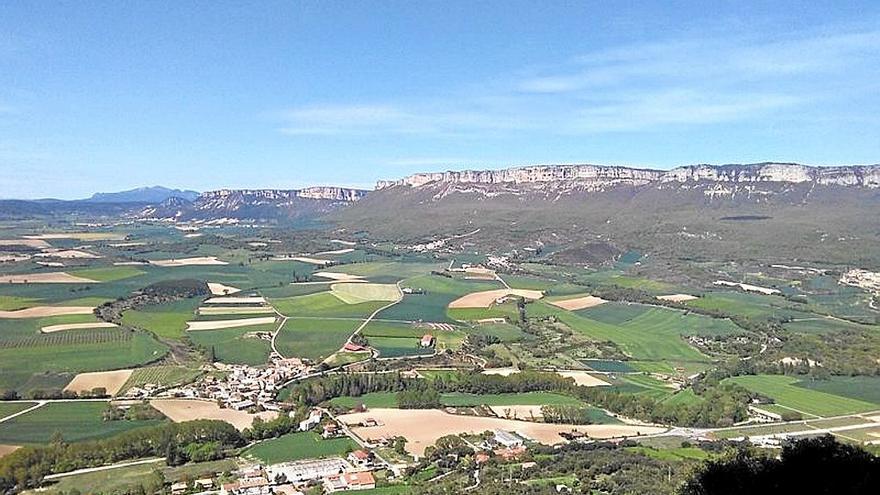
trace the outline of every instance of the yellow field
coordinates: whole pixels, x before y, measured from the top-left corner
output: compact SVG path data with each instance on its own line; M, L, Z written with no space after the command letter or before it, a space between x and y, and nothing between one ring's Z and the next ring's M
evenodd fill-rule
M334 295L347 304L357 304L372 301L386 301L391 302L396 301L401 297L401 293L395 284L357 283L336 283L331 286L331 290Z

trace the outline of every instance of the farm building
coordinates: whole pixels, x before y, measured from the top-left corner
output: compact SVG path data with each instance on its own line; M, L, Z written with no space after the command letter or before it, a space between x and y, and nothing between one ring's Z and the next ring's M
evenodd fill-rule
M367 471L361 472L353 472L330 476L324 478L324 485L326 492L331 493L339 491L343 491L366 490L375 488L376 484L372 472Z
M494 430L494 436L493 438L494 442L507 448L513 448L522 446L524 442L522 438L515 434L514 433L502 430Z
M298 483L321 479L329 476L341 474L352 467L350 464L341 458L335 457L336 458L317 459L297 461L271 465L266 468L267 473L270 478L274 479L279 475L284 475L289 483Z
M434 339L433 335L429 334L425 334L421 339L420 343L421 347L426 347L424 348L430 347L434 344Z
M362 449L358 449L351 452L348 456L348 461L357 466L365 466L370 464L371 457L369 453Z

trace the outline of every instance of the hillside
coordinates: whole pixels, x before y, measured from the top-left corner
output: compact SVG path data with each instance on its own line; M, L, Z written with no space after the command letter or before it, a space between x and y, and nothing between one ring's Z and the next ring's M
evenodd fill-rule
M346 227L365 229L378 238L413 242L481 230L463 242L502 250L530 248L565 249L597 244L607 246L611 252L632 249L668 257L747 259L811 260L876 266L880 261L880 222L876 214L880 205L880 166L862 166L823 168L792 164L763 163L750 165L688 166L667 171L586 165L539 166L492 171L472 171L418 174L400 180L378 182L377 190L355 205L331 216Z

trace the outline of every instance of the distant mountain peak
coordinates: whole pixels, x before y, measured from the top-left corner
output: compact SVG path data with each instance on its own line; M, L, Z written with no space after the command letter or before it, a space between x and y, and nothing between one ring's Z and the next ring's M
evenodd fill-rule
M199 195L197 191L174 189L156 185L158 186L146 186L124 191L107 193L95 193L85 201L96 202L103 202L108 203L113 202L122 203L129 202L160 203L170 198L180 198L189 201L195 200Z

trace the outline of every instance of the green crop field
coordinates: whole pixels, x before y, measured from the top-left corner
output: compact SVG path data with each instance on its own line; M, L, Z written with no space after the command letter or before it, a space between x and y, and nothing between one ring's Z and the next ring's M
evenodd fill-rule
M301 432L288 434L275 439L263 441L247 449L242 453L243 457L252 458L269 464L306 459L339 456L344 456L358 447L356 443L347 437L328 439L324 439L320 436L312 432Z
M515 302L508 302L503 304L493 304L488 308L449 308L447 312L448 316L454 320L467 321L474 321L483 320L491 318L503 318L509 321L516 321L519 316L519 311Z
M816 316L812 318L797 319L783 325L786 330L803 333L826 333L849 330L877 331L879 327L872 327L834 318Z
M661 308L652 308L620 324L605 323L554 307L542 302L529 304L529 313L534 316L539 315L554 315L570 327L590 338L601 341L612 341L619 345L629 356L635 359L676 363L689 362L708 362L709 358L682 340L682 335L697 334L719 334L737 332L738 328L728 320L717 320L697 315L688 315L683 312Z
M72 442L109 437L121 432L141 427L159 424L160 420L138 421L103 421L102 414L108 404L104 402L60 402L47 404L35 410L0 424L0 443L16 445L42 443L47 443L55 432L60 432L65 440Z
M401 295L395 284L359 283L336 283L331 286L331 293L347 304L356 304L374 301L392 302L398 300Z
M329 319L290 318L284 324L276 339L276 345L283 356L302 357L318 361L330 356L342 347L356 328L361 324L361 320Z
M880 404L850 398L820 391L797 386L798 378L780 375L748 375L734 377L727 380L738 384L750 390L772 398L780 405L815 416L830 416L850 414L869 411L880 410Z
M357 263L331 267L321 271L350 274L364 277L374 282L383 283L392 283L405 278L413 277L429 273L433 270L441 270L443 265L435 263L413 262L389 261L382 260L363 263Z
M30 307L38 305L40 301L39 299L26 297L22 297L10 295L0 295L0 311L11 311Z
M152 366L135 369L119 393L123 393L131 387L142 387L148 383L165 387L174 385L187 383L192 381L202 373L201 371L181 366Z
M625 373L634 372L633 368L623 361L608 360L588 359L583 361L585 365L593 370L601 372L620 373Z
M0 402L0 419L4 418L11 415L22 411L37 404L36 403L26 402Z
M516 342L529 339L531 336L521 330L518 326L507 323L486 323L476 325L472 328L464 330L467 334L484 335L496 337L503 342Z
M216 360L227 364L247 364L256 366L266 364L271 350L269 341L254 337L254 332L274 332L276 325L267 326L254 326L213 330L202 330L188 333L192 342L206 349L213 348Z
M110 282L129 278L145 274L145 272L136 268L129 266L115 266L111 267L106 267L85 269L68 272L72 275L102 282Z
M181 339L185 334L186 322L195 319L195 312L201 301L201 298L190 298L163 304L147 306L141 309L126 311L123 315L123 324L150 331L161 337L173 339Z
M16 389L22 391L40 387L46 380L38 380L30 386L34 378L46 374L59 374L128 368L148 363L163 358L168 348L159 342L151 334L111 328L90 330L72 330L3 342L0 352L0 388Z
M420 346L420 338L412 337L408 338L400 337L368 337L369 344L379 352L381 358L426 355L434 354L434 348L424 348Z
M387 302L373 301L355 304L348 304L329 292L322 292L308 295L272 299L271 303L280 313L290 317L300 317L304 316L315 317L348 318L365 318L378 309L387 304Z
M878 404L877 409L880 410L880 377L876 376L834 376L823 380L806 380L798 381L795 385L799 387L871 403Z
M381 312L379 317L385 319L456 323L447 314L447 307L450 302L468 293L502 288L499 282L469 281L452 279L434 275L421 275L406 280L400 285L414 289L420 289L425 292L421 294L407 294L401 302Z

